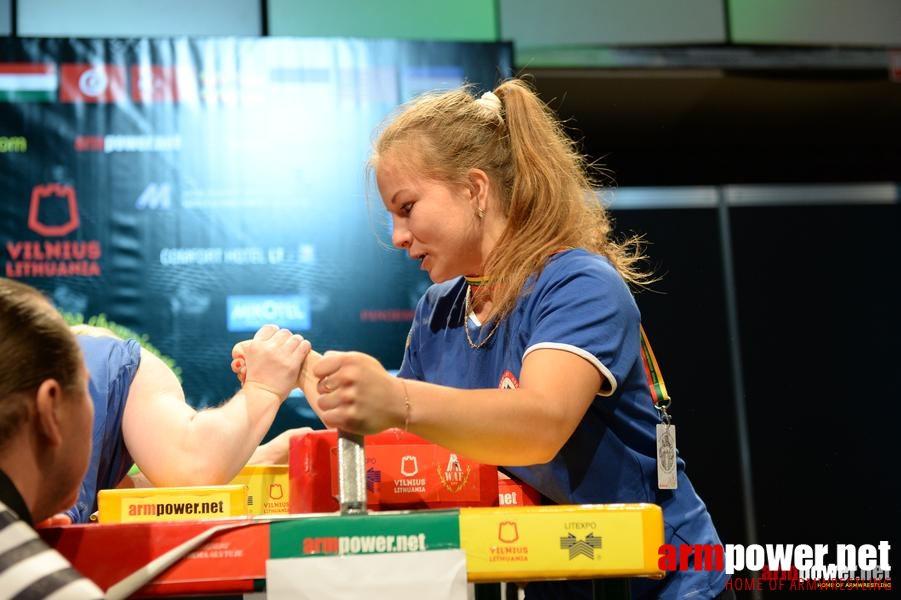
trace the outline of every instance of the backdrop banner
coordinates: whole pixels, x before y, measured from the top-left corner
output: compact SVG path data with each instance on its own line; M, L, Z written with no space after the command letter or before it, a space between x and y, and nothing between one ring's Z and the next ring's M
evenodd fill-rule
M398 369L416 301L429 283L417 264L390 246L390 226L365 167L374 133L391 110L419 93L471 83L480 91L511 75L512 48L509 44L425 42L382 40L269 38L38 39L0 39L0 231L3 275L41 288L73 320L108 322L137 334L176 368L192 406L216 406L234 393L238 385L229 367L231 347L267 322L290 328L310 338L317 349L361 350L376 356L388 369ZM274 429L319 423L299 395L284 405Z

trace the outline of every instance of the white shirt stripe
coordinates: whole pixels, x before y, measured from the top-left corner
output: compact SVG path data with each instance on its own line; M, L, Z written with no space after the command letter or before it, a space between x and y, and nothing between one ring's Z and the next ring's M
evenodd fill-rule
M58 553L54 550L48 548L36 554L31 556L11 566L6 570L0 573L0 589L11 597L43 577L71 565Z

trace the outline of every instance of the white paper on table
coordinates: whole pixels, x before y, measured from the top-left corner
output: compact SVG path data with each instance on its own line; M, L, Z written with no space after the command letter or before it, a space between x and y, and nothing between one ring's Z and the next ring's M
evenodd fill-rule
M459 549L417 552L353 555L340 555L266 560L266 584L267 600L391 600L467 600L467 586L465 552Z

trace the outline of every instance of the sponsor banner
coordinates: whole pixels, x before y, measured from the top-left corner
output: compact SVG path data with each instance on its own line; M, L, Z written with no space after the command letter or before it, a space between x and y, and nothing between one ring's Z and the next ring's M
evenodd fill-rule
M0 123L0 186L5 192L0 208L0 270L39 288L69 315L103 315L146 338L179 365L186 399L197 408L220 404L234 393L234 377L226 366L231 347L269 320L303 332L325 348L350 348L371 354L389 368L399 367L413 309L429 282L416 263L390 248L385 228L377 229L373 222L385 220L366 185L363 168L373 132L408 90L452 84L457 76L487 88L509 71L513 48L508 44L307 39L163 38L82 39L0 38ZM286 400L271 429L321 425L300 395Z
M227 297L227 330L233 332L253 332L267 324L275 324L282 327L298 331L305 331L310 329L311 325L310 297L299 295L250 295L240 296L236 295Z
M77 235L81 222L76 190L69 184L53 182L32 187L26 222L29 230L41 239L26 239L22 236L16 239L6 239L5 246L4 276L11 278L39 278L100 277L102 250L100 241Z
M452 508L464 506L493 506L499 502L497 467L475 462L408 432L397 429L389 429L381 433L365 436L366 501L368 509L378 511L421 508ZM290 466L289 479L291 487L290 508L291 513L310 513L338 511L340 479L337 433L333 430L319 430L291 438L289 446Z
M657 552L663 540L662 512L659 506L648 504L616 504L618 505L536 506L498 508L460 508L461 544L467 552L467 567L470 581L526 580L532 577L551 578L612 576L637 576L660 577L664 574L657 566Z
M250 465L243 467L239 473L229 484L236 485L246 485L248 490L247 495L248 510L252 515L273 514L287 514L289 510L289 485L288 464L279 465Z
M306 556L417 552L460 548L460 536L459 513L455 510L433 510L417 512L378 513L369 515L346 515L324 516L318 515L314 518L301 518L288 521L276 521L270 524L270 559Z
M247 485L233 485L182 487L167 487L101 490L98 494L98 520L102 523L127 523L152 522L245 516L248 514L247 496L248 490Z
M389 444L377 445L369 443L366 450L367 474L367 504L383 507L408 505L415 506L439 506L443 503L447 506L477 505L483 501L482 485L492 486L492 493L488 496L491 501L495 496L493 492L497 476L494 468L483 469L481 465L433 444ZM331 479L332 495L338 498L340 481L337 448L331 452ZM482 477L487 475L487 481L482 481Z
M128 135L111 134L107 135L80 135L75 138L73 146L77 152L101 152L106 153L129 152L141 153L156 152L172 152L180 150L182 146L181 136L177 134L167 135Z

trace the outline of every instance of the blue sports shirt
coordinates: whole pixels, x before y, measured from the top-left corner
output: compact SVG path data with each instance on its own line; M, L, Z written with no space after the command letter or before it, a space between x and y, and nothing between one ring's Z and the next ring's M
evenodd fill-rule
M465 279L460 278L431 286L418 303L399 376L465 389L517 388L524 357L534 350L549 348L574 353L598 368L604 381L588 411L560 452L547 464L501 467L509 474L535 488L552 504L656 503L662 507L665 524L665 541L670 544L721 544L706 507L687 478L683 458L677 458L678 490L657 490L655 425L661 422L654 407L642 361L640 342L640 312L626 283L605 257L575 248L552 255L539 275L530 279L509 316L502 321L491 339L480 349L471 349L464 332ZM671 572L662 582L637 578L630 584L634 597L675 598L712 598L724 588L727 579L724 573L691 570ZM567 598L590 597L591 587L584 582L533 582L526 587L527 598ZM493 326L489 322L483 329L471 318L465 320L476 343Z
M91 514L97 510L97 492L102 489L113 489L123 479L133 462L124 441L122 421L129 390L140 363L141 344L134 340L121 340L109 337L98 337L78 335L77 340L82 349L90 376L89 390L94 406L93 446L89 466L81 486L76 505L65 512L76 523L88 522Z

